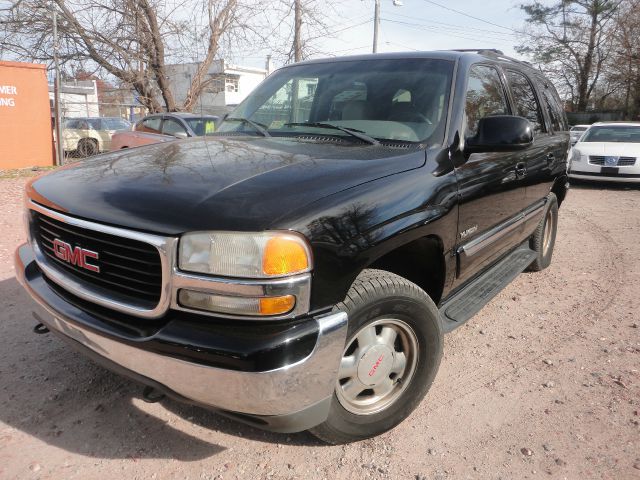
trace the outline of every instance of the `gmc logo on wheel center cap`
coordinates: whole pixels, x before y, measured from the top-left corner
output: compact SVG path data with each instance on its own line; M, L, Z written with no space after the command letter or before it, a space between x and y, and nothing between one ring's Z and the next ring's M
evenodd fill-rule
M61 260L72 265L77 266L90 271L98 273L100 272L100 267L96 265L89 263L88 259L99 260L99 254L96 252L78 247L80 246L73 247L68 243L56 238L53 242L53 248L56 257Z

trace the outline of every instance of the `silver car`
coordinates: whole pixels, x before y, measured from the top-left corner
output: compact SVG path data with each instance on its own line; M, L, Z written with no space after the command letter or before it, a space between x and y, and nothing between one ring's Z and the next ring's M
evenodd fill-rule
M584 132L588 129L590 125L575 125L570 128L570 137L571 145L574 145L580 138Z

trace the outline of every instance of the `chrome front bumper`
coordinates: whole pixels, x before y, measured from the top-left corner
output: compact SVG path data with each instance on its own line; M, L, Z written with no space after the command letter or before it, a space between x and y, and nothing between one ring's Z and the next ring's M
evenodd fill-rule
M44 321L48 327L111 363L119 366L164 387L169 391L196 403L213 408L249 416L264 417L292 416L298 419L295 424L280 428L281 432L307 429L326 419L346 338L347 324L347 313L339 312L312 318L317 324L319 333L315 347L307 357L295 363L270 371L250 372L224 369L187 361L137 348L129 343L118 341L85 326L71 315L56 310L46 299L50 295L57 295L44 281L38 268L30 245L23 245L16 252L15 259L17 278L35 300L43 306L54 318ZM302 415L306 410L313 410L313 415ZM67 303L72 311L76 308ZM78 317L83 312L78 309ZM264 427L269 428L267 420Z

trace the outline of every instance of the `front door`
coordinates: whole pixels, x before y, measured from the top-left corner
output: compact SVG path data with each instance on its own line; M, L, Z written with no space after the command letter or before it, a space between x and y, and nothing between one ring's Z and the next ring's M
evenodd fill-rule
M516 245L521 237L522 224L518 223L510 224L525 207L525 192L522 179L526 171L526 163L522 152L512 152L473 153L455 170L459 187L459 201L458 251L459 255L458 274L454 288L470 278L497 259L512 246ZM465 138L473 137L477 132L478 123L481 118L493 115L507 115L511 113L508 105L506 92L500 73L495 67L487 65L475 65L470 69L467 87L465 112L466 126L463 130Z

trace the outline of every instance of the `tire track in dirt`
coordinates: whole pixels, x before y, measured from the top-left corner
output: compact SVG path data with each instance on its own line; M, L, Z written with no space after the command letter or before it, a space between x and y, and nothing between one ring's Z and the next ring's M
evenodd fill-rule
M515 379L520 369L553 354L559 346L577 337L575 331L562 335L555 335L544 350L522 355L513 356L506 353L501 357L513 366L509 370L497 375L490 367L462 373L446 380L447 388L429 392L423 404L431 414L444 407L448 407L458 400L475 392L503 380ZM601 256L596 259L589 257L594 266L605 264L613 267L613 270L597 269L599 282L607 286L597 295L587 297L587 302L580 302L580 309L591 312L592 318L589 322L589 327L593 327L602 316L616 301L622 293L625 282L625 262L617 258L622 250L619 243L597 223L582 216L574 210L566 207L561 213L586 228L575 227L571 230L581 230L600 244L614 247L607 249L590 249L591 252L597 251ZM560 322L563 327L574 330L575 324ZM506 300L504 291L492 303ZM468 329L462 329L461 335L469 334ZM540 321L535 315L531 320L535 322ZM517 283L507 289L518 288ZM495 328L502 329L503 325L494 325ZM585 243L582 238L580 243L584 249ZM521 320L529 320L526 316ZM555 257L554 261L562 260ZM576 248L574 243L570 248ZM486 306L484 312L485 316L487 312ZM477 315L483 315L482 311ZM582 328L587 326L583 323Z

